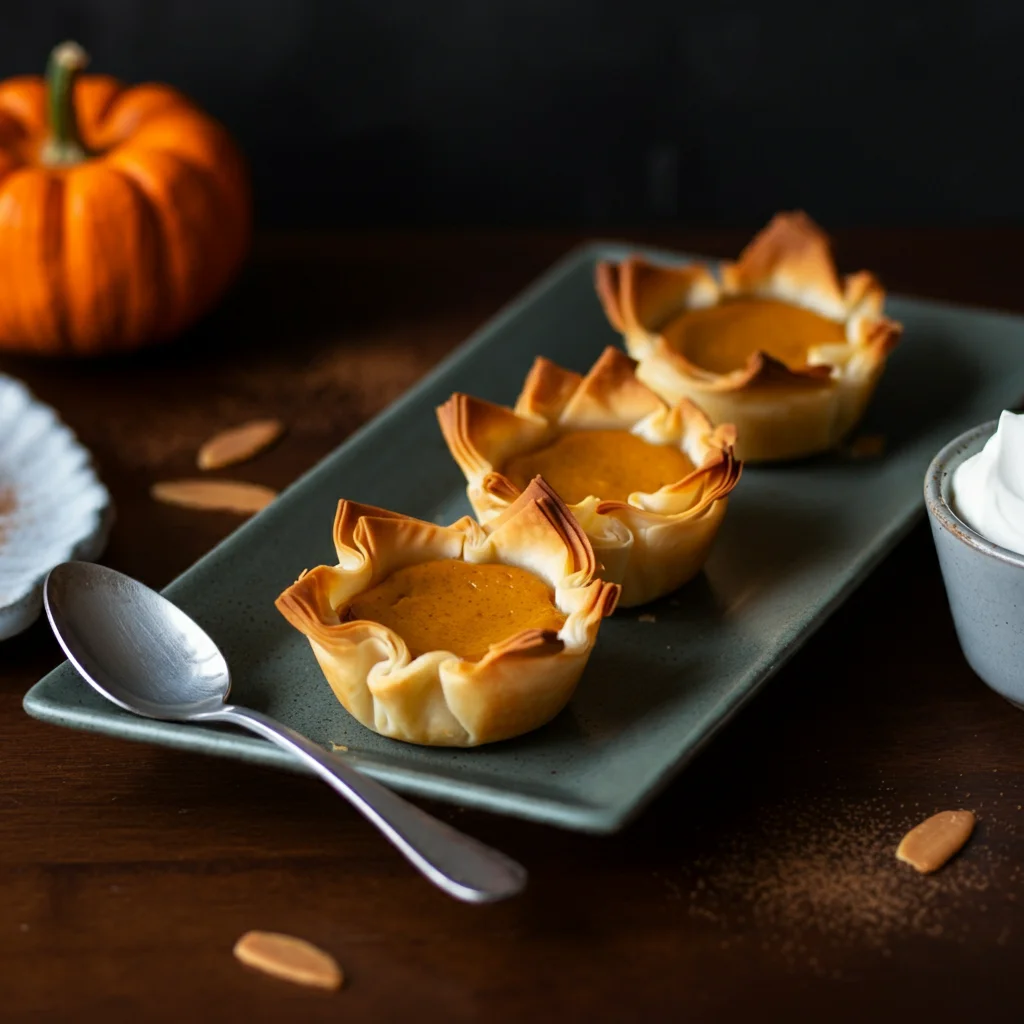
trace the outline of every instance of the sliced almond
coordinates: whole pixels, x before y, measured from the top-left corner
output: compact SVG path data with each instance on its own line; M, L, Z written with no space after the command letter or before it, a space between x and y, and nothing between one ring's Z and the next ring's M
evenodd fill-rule
M233 952L236 958L246 965L278 978L299 984L335 990L341 987L344 979L342 970L331 955L302 939L285 934L260 931L249 931L236 942Z
M960 810L941 812L927 819L906 834L897 848L896 855L898 859L909 864L922 873L931 873L942 866L963 847L972 833L975 823L975 815L969 811Z
M207 470L222 468L248 460L270 445L279 438L283 430L281 422L275 419L264 419L251 421L236 427L222 431L205 442L198 452L197 464L200 469Z
M226 480L186 480L158 482L151 487L151 497L161 502L196 509L225 511L243 514L251 514L260 510L274 500L276 492L269 488L260 485Z

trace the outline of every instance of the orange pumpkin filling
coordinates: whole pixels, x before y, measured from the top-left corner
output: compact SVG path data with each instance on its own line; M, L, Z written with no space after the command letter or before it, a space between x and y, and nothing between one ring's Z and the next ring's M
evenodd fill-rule
M391 629L404 640L414 658L431 651L449 651L464 660L479 660L491 647L529 628L559 631L567 617L554 606L552 589L535 574L518 567L498 564L472 564L457 560L436 560L403 567L357 598L350 604L347 618L374 621Z
M682 480L695 468L690 459L677 448L649 443L642 438L624 430L580 430L565 432L549 445L514 457L502 468L502 473L521 490L536 476L540 474L568 505L577 504L592 495L604 500L625 501L632 492L652 493L664 486Z
M763 352L795 370L807 367L807 351L815 346L847 343L845 325L828 319L802 307L770 299L738 297L724 299L717 305L688 311L670 327L670 343L693 364L712 373L725 374L744 368L753 352Z

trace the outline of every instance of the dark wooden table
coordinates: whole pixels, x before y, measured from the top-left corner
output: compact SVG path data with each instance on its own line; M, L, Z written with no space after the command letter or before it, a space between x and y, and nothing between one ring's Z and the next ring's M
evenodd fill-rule
M522 899L484 909L460 905L437 892L322 785L302 777L69 731L34 722L20 708L24 691L58 661L57 646L42 623L0 649L0 1020L142 1021L665 1020L1023 1020L1020 963L1024 949L1024 717L986 689L965 665L955 640L930 539L922 524L704 755L631 826L613 838L594 838L439 805L432 809L527 864L533 883ZM290 426L287 440L237 475L283 487L385 406L578 239L564 235L262 238L245 278L218 313L178 344L125 360L79 364L0 359L0 369L23 378L62 414L93 452L120 512L105 561L159 588L237 526L236 518L156 506L146 494L152 481L189 473L197 445L220 426L252 416L279 416ZM838 235L842 265L877 269L891 290L1022 309L1019 260L1024 232L864 231ZM335 953L349 976L345 991L326 996L244 970L230 955L234 939L251 927L303 935ZM975 809L980 824L966 852L936 876L920 877L893 859L893 848L907 827L936 810ZM741 245L745 232L693 233L649 240L726 256Z

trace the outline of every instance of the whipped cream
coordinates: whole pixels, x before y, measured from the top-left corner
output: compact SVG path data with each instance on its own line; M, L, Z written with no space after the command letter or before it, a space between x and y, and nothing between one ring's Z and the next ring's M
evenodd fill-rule
M990 542L1024 555L1024 416L1002 411L996 434L991 437L982 450L961 464L954 472L952 482L952 505L959 518Z

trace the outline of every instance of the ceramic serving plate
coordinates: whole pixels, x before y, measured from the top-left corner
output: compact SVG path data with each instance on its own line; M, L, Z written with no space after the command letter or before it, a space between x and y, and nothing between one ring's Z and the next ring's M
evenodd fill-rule
M511 404L536 353L582 372L616 335L606 322L592 286L595 261L626 256L623 246L596 244L573 252L406 395L164 591L200 622L223 649L233 670L235 701L264 710L322 743L348 746L351 762L399 790L588 831L609 832L621 826L741 708L901 537L922 510L920 482L935 451L965 428L992 417L1024 393L1024 318L928 302L893 298L886 309L907 328L904 340L893 356L861 432L885 435L884 456L857 462L837 456L745 471L704 574L671 598L606 620L590 664L569 707L552 724L523 738L473 750L425 749L383 739L359 726L335 701L306 642L276 612L272 600L305 568L334 560L330 525L340 496L447 523L468 511L461 474L450 458L436 425L434 409L456 389ZM36 685L24 700L29 714L57 724L285 767L293 762L266 742L218 729L151 722L102 703L65 664Z

